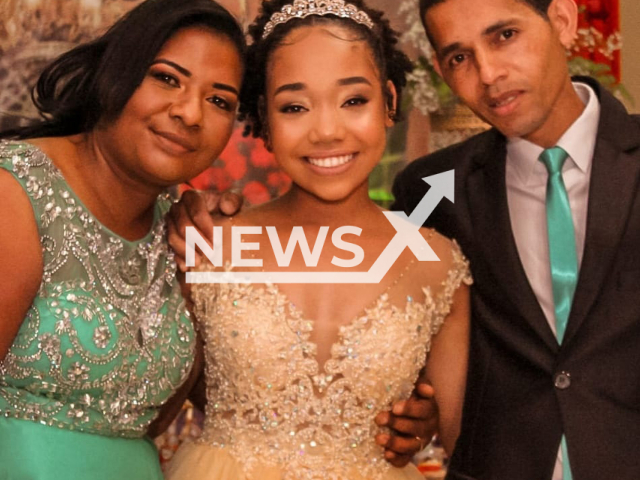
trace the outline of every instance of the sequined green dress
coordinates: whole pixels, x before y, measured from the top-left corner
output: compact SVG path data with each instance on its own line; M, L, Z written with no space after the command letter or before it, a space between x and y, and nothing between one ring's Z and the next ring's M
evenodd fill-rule
M157 480L162 478L156 449L144 433L161 406L185 379L192 365L195 335L174 276L175 266L164 237L163 215L169 203L168 198L158 198L152 230L142 240L131 242L116 235L98 222L71 190L59 171L42 151L27 143L0 142L0 167L10 172L25 190L31 202L41 238L44 264L43 278L39 291L4 361L0 363L0 480L57 480L66 479L111 480Z

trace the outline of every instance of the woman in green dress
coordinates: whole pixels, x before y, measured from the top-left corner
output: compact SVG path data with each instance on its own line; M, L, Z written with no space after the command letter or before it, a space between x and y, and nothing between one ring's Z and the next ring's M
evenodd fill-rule
M211 164L225 146L232 130L243 69L244 38L240 27L226 10L211 0L146 0L115 24L106 34L63 55L42 73L35 91L35 101L44 118L37 125L3 134L15 140L0 142L0 312L0 478L18 480L100 479L161 480L157 451L145 433L163 405L180 386L189 389L187 379L194 360L195 333L175 279L175 264L165 239L164 217L170 202L165 189L193 177Z

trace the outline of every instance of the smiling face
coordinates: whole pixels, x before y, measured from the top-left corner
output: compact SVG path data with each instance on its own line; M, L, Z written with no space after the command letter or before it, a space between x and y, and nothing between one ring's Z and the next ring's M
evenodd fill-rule
M274 50L267 65L266 104L266 116L271 147L280 166L291 178L296 187L326 201L340 201L357 192L367 195L367 177L382 157L386 142L386 128L394 123L389 119L386 98L378 69L369 46L364 40L358 40L349 29L336 25L318 25L297 28L287 35L281 45ZM394 94L393 86L389 81L387 88Z
M206 169L217 157L227 143L234 123L242 72L241 58L234 44L225 36L203 27L189 27L175 33L160 49L141 84L135 91L119 116L114 122L98 127L95 131L99 149L110 162L112 167L135 181L160 187L164 187L186 181Z
M444 79L452 89L475 113L507 136L524 138L543 146L553 145L580 114L582 105L571 84L566 62L565 48L571 44L575 35L577 12L573 0L553 0L548 10L549 20L544 18L525 2L514 0L446 0L426 10L425 21L436 50L438 67Z

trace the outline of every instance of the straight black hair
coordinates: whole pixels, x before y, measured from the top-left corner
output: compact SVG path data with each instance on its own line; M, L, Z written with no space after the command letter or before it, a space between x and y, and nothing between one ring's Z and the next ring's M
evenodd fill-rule
M101 121L111 121L117 118L143 79L151 63L166 41L178 30L192 26L203 26L230 39L243 60L246 48L245 38L241 28L233 16L223 7L213 0L146 0L130 11L120 19L102 36L90 42L82 44L63 54L51 63L41 74L32 92L32 99L42 118L34 124L0 133L0 138L30 138L50 136L65 136L90 131Z

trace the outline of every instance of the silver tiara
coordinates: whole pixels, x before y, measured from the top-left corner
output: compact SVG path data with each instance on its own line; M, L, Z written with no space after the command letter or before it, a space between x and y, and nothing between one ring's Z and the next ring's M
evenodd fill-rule
M365 12L360 10L352 4L347 3L343 0L294 0L292 4L282 6L281 11L273 14L265 26L262 36L263 40L270 35L275 27L296 18L304 18L311 15L316 15L320 16L331 15L350 19L358 23L366 26L370 29L374 29L374 24L371 19Z

